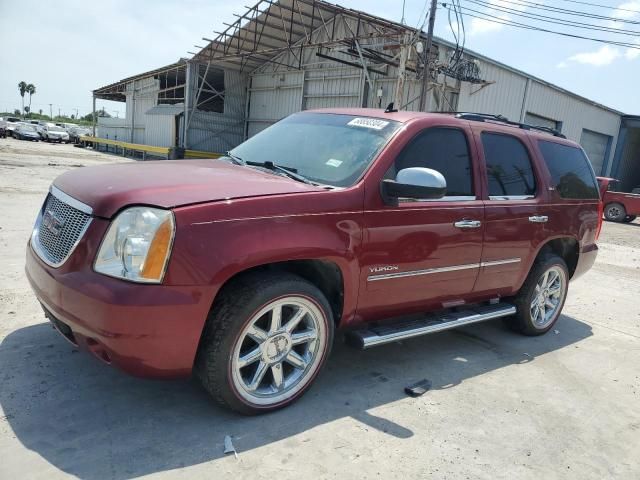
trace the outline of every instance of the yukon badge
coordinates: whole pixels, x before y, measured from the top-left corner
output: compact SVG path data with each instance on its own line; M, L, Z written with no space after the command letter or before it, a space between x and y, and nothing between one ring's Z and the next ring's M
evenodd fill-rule
M399 266L395 265L384 265L386 266L382 266L370 267L370 273L374 273L385 272L395 271L399 270Z

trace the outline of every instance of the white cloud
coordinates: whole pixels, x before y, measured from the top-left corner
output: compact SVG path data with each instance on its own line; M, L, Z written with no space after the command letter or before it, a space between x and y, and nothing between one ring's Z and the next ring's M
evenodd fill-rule
M626 50L624 55L626 59L630 60L634 60L640 56L640 49L636 48L635 49L631 48L626 49Z
M470 35L474 35L490 33L498 31L502 29L505 25L487 19L473 18L471 22ZM511 18L507 15L502 15L498 17L502 20L508 20Z
M640 0L631 0L633 1L626 2L618 6L613 12L611 16L615 18L622 19L631 19L640 16Z
M611 64L611 63L622 55L618 49L606 45L595 51L589 52L579 53L568 58L567 60L583 64L595 66L603 66Z

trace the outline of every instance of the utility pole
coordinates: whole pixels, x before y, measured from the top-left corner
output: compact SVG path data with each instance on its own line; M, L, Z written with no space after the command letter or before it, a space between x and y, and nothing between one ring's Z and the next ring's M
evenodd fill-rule
M424 52L424 66L420 97L420 111L428 111L429 104L427 94L428 83L430 76L430 71L429 62L433 39L434 26L437 4L437 0L432 0L429 16L429 21L427 34L426 45Z
M50 108L50 120L53 120L52 109L52 105L51 103L49 104Z
M394 98L395 109L401 109L404 90L404 86L406 73L406 65L409 53L411 47L410 42L410 36L408 33L404 35L400 49L400 57L398 69L398 75L396 83Z
M61 117L61 110L59 107L58 112L58 117Z

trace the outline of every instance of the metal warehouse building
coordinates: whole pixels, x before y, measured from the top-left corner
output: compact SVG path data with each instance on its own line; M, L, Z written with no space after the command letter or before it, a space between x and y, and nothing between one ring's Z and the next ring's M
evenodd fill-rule
M398 109L419 110L423 94L427 110L435 112L465 111L502 115L512 120L555 129L581 144L589 156L597 174L620 177L626 190L640 184L640 117L629 116L469 50L462 51L450 42L436 38L427 57L424 33L408 26L318 0L262 0L242 14L214 39L204 39L207 43L193 57L93 90L94 98L126 102L126 119L99 118L98 135L104 138L157 146L213 152L224 152L289 114L304 110L328 107L383 107L393 101Z

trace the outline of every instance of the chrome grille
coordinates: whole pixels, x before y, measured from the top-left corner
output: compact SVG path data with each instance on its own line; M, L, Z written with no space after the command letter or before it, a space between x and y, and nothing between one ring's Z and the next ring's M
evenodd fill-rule
M90 208L65 194L53 186L46 199L35 226L32 238L32 246L41 259L51 266L57 267L64 263L84 234L91 220Z

